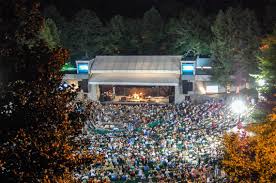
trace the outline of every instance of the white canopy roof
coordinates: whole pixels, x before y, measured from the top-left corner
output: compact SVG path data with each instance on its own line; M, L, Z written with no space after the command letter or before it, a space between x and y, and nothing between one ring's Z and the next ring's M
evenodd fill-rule
M181 56L159 55L147 55L149 56L141 55L136 55L134 56L96 56L93 62L91 69L91 73L109 73L119 72L142 73L174 73L179 74L180 72L180 64Z
M100 73L98 74L93 74L91 78L89 80L89 84L93 84L112 85L131 85L150 86L178 86L179 82L179 75L177 74L151 74L125 73Z

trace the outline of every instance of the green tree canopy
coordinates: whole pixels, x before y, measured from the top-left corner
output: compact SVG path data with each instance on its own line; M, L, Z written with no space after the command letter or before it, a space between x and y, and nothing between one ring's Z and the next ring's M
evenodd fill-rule
M103 48L103 53L106 54L126 54L124 55L131 54L137 54L140 43L139 41L139 37L141 29L140 22L139 20L129 19L124 18L118 15L112 18L107 26L105 33L106 36L104 37L105 41Z
M103 35L103 26L100 20L96 15L95 13L89 10L81 10L76 14L71 22L69 27L71 31L68 35L70 39L70 44L69 49L71 52L72 56L87 57L92 57L99 53L102 44L101 43Z
M247 10L230 8L225 11L220 11L217 16L215 21L212 27L212 31L214 36L211 46L211 51L214 61L214 66L213 64L214 72L214 79L218 81L224 85L234 82L239 85L249 80L249 74L253 74L257 72L257 61L256 56L258 49L259 43L258 41L259 31L256 19L254 15L251 11Z
M28 50L35 48L42 44L43 40L38 39L38 32L40 31L43 24L43 17L40 16L40 13L37 7L37 4L29 5L27 9L30 11L19 8L18 10L15 9L13 4L16 1L10 1L3 3L0 8L0 13L1 17L0 26L1 33L0 40L1 38L0 45L0 74L1 78L0 83L7 83L18 79L25 80L31 80L36 77L37 77L38 69L33 69L38 67L37 64L44 64L38 58L43 56L38 54L33 54L33 52L29 52ZM24 4L17 1L18 5Z
M57 28L57 32L59 36L60 42L60 44L64 47L68 49L69 48L71 44L70 35L72 31L71 28L70 22L65 19L59 12L55 6L51 5L44 7L44 9L43 14L46 20L49 19L53 20L55 23Z
M122 53L125 45L128 40L126 39L127 35L126 36L128 26L126 26L124 18L121 16L117 15L111 19L107 27L106 34L106 41L103 52L106 54L118 54Z
M66 20L65 19L59 12L55 6L53 5L48 5L50 6L46 6L43 11L43 14L45 18L46 19L50 18L51 19L56 23L56 27L57 26L59 30L63 30L62 29Z
M142 19L141 39L141 43L140 48L141 54L160 54L161 47L163 36L164 38L164 23L162 18L158 11L154 8L151 8L151 9L144 13L143 20Z
M260 87L260 92L264 94L268 97L269 100L274 100L275 102L276 94L276 28L275 26L273 33L267 36L267 37L263 39L261 49L261 55L259 58L259 66L260 72L256 80L260 80L260 79L264 80L264 85Z
M54 21L53 20L48 18L48 19L45 20L44 26L40 33L40 35L41 39L45 41L48 45L49 48L52 49L59 47L61 44L60 45L60 40L58 30Z
M169 23L168 23L166 31L168 35L169 40L171 41L170 45L172 53L177 54L183 54L191 50L196 54L206 55L210 55L210 49L209 44L211 40L210 19L209 17L205 17L198 12L190 9L186 9L178 18L174 18L170 19Z

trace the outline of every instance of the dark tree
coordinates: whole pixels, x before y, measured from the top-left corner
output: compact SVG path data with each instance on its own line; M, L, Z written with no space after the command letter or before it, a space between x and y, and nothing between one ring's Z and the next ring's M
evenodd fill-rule
M61 46L60 37L60 35L56 26L55 22L51 19L47 18L44 23L46 25L42 26L45 27L40 31L40 35L41 39L45 41L50 49L53 49L58 47Z
M82 56L88 57L92 57L99 53L99 51L101 48L101 42L103 38L103 26L100 20L96 15L95 13L90 11L91 10L81 10L76 14L74 18L71 22L70 29L72 29L72 32L68 35L70 38L70 45L69 49L71 52L72 56L79 55L77 56L84 57Z
M258 42L259 30L258 25L256 19L254 15L251 11L247 10L229 8L224 12L220 11L217 16L213 26L212 27L212 31L214 35L213 41L211 45L211 50L214 61L214 79L224 85L230 84L234 82L238 86L245 83L249 81L249 74L253 74L257 72L257 60L256 55L258 51L259 41Z
M82 127L82 121L85 120L85 116L76 111L74 105L74 99L76 94L70 87L66 88L62 87L62 79L63 75L60 71L62 66L68 58L68 51L62 48L56 48L50 49L47 43L39 36L42 29L45 28L44 20L39 11L39 4L26 1L17 0L13 1L6 1L1 5L0 10L2 20L0 25L1 31L1 58L0 56L1 71L5 72L6 77L1 77L0 106L0 132L1 138L0 142L1 146L0 151L0 178L2 182L58 182L62 180L72 182L71 171L78 163L92 162L93 155L88 155L84 153L76 154L75 151L82 151L79 146L77 141L73 140L75 136L79 134Z
M166 31L168 35L168 39L170 40L169 44L169 48L172 54L184 54L189 51L193 51L196 55L209 55L210 53L211 30L210 28L211 24L211 17L205 17L197 11L189 9L185 9L183 13L177 18L171 18L169 22L166 27Z
M133 54L138 54L139 50L139 37L141 29L141 25L139 20L122 18L124 17L120 16L116 16L112 18L107 26L104 39L105 39L105 42L103 46L103 53L106 54L120 54L124 55Z
M55 22L59 30L63 30L64 25L66 21L64 17L60 14L56 7L52 5L45 7L43 11L43 15L45 18L46 19L50 18L51 19Z
M158 11L154 8L151 8L149 11L145 12L142 22L141 39L141 45L140 50L142 54L160 54L161 41L162 41L164 34L164 23L161 16Z
M121 54L123 51L125 44L128 40L126 40L127 35L126 34L127 28L123 17L121 16L116 16L112 18L109 23L106 30L106 37L105 44L103 48L103 52L106 54Z
M262 40L261 53L261 54L259 58L259 66L260 72L258 76L257 77L257 81L262 79L264 83L260 86L260 92L270 101L276 101L276 25L273 32L273 33L269 35Z
M44 16L46 20L49 19L53 20L54 24L55 23L59 37L60 43L63 47L68 49L69 48L71 44L70 40L71 26L70 22L65 19L59 12L55 6L51 5L44 8L43 13Z

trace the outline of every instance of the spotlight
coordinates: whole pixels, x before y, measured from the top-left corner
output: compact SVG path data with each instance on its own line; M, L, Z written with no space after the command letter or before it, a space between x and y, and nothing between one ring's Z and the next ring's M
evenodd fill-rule
M244 112L246 110L246 106L243 101L239 100L234 101L231 105L231 108L234 113L240 114Z

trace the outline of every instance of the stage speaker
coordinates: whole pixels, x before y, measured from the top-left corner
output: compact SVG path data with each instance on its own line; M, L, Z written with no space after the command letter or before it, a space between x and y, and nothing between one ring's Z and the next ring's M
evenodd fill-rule
M104 95L102 93L99 98L100 103L101 102L104 102Z
M188 91L193 91L193 82L188 82Z
M182 90L183 94L188 94L188 81L187 80L183 80L182 83Z
M88 79L84 79L80 81L78 81L79 88L82 90L83 90L83 92L87 93L88 91Z
M174 103L174 96L170 95L169 98L169 103Z

